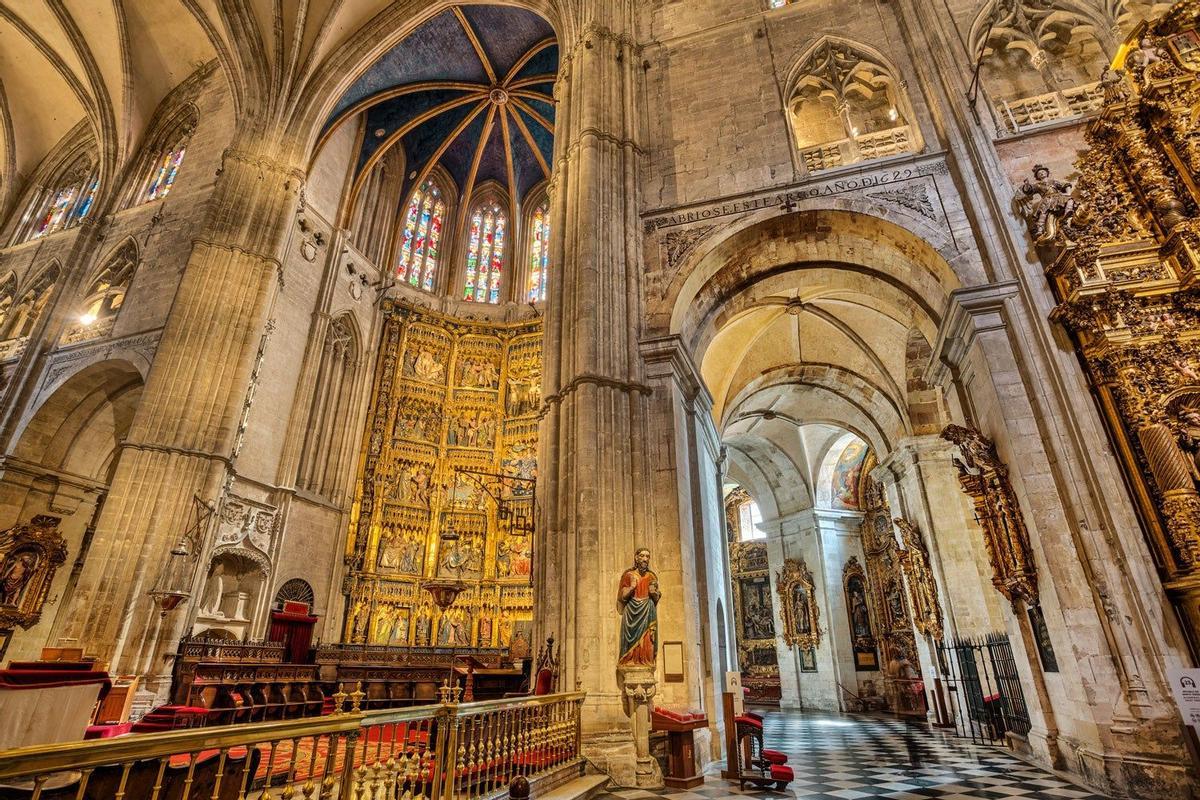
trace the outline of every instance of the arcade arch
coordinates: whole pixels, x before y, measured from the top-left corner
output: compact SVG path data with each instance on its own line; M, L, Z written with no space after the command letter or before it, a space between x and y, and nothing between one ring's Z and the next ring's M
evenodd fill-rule
M927 231L857 209L814 208L736 223L701 249L672 288L670 327L690 351L713 401L713 420L727 454L725 480L743 486L760 504L769 572L775 584L794 563L813 576L821 635L813 648L790 645L785 616L775 608L776 645L781 704L786 707L850 708L866 695L885 695L891 708L921 714L925 707L903 693L902 676L937 674L936 642L915 632L899 564L904 545L891 523L892 517L910 518L923 531L927 544L940 558L935 575L949 620L960 603L968 605L957 632L983 633L1005 627L981 567L988 561L965 504L948 450L940 448L938 461L914 470L916 449L928 446L952 417L954 399L925 379L954 291L980 278L971 260L956 254L954 268L943 253L945 242ZM962 532L940 553L937 538L951 527ZM929 507L934 497L947 499L936 509ZM738 614L735 588L735 625L744 625Z

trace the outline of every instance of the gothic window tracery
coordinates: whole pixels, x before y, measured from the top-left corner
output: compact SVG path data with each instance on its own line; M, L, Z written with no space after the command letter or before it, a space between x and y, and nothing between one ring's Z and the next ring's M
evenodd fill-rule
M89 286L78 319L64 332L63 343L72 343L100 337L110 332L113 324L123 304L127 290L137 266L138 260L136 245L130 240L113 254Z
M29 336L52 296L59 276L60 271L57 265L53 265L40 274L18 300L8 317L1 340L22 339Z
M4 328L9 316L16 298L17 288L17 280L11 272L0 285L0 331L4 330Z
M83 221L91 211L99 188L98 174L90 156L84 155L72 162L65 168L57 171L46 183L44 189L35 191L29 202L16 238L17 242L32 240L73 227Z
M1117 45L1113 34L1147 11L1137 6L1152 4L1110 0L1092 4L1078 0L987 0L971 28L971 52L981 60L980 79L996 106L999 133L1014 133L1051 122L1078 117L1096 111L1102 103L1102 91L1098 83L1099 74L1110 59Z
M495 199L486 199L475 206L469 218L466 258L466 270L463 300L496 304L500 299L501 278L508 235L508 218L501 205Z
M426 180L413 194L405 214L400 253L396 270L397 277L402 281L425 291L433 291L440 261L444 224L447 208L441 187L431 180Z
M546 290L549 266L549 245L550 229L548 201L543 200L536 208L530 220L529 273L527 296L528 302L540 302L546 300Z
M916 133L910 122L902 87L892 71L880 59L845 41L826 38L810 51L795 73L788 96L789 119L803 166L809 173L920 149Z
M178 171L183 162L187 147L186 142L180 142L174 147L159 155L150 174L144 198L144 202L150 202L164 198L172 189L176 179Z

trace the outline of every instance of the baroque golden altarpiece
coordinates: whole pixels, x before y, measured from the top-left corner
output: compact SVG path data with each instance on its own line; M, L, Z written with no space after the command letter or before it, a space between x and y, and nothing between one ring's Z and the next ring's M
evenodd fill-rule
M1187 0L1134 37L1103 78L1105 105L1087 131L1088 148L1077 163L1080 174L1074 194L1066 184L1043 187L1036 207L1046 225L1027 212L1057 300L1053 316L1071 333L1126 471L1167 592L1191 636L1193 648L1200 646L1200 187L1200 30L1200 0Z
M541 403L541 321L502 324L466 321L398 304L387 307L347 546L347 618L344 641L399 646L511 647L532 618L532 535L513 521L534 519L538 415ZM467 588L443 615L421 588L422 579L461 579Z

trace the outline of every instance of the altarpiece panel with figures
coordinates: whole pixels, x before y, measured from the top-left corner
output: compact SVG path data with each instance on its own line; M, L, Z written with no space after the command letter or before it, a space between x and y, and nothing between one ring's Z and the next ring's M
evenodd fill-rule
M348 540L346 641L397 646L511 647L515 652L527 648L533 601L531 586L538 416L541 403L541 321L499 324L461 320L397 304L387 310L368 427ZM460 579L467 587L444 615L421 588L421 581L434 578Z

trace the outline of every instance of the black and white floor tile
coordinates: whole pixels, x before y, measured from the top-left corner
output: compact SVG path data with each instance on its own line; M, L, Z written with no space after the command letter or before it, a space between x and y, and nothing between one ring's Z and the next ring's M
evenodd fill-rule
M796 778L784 791L740 789L736 783L719 778L720 767L712 768L703 785L690 790L663 790L611 789L599 800L707 800L754 795L765 798L817 800L975 800L1103 800L1107 798L1024 763L999 747L977 745L923 725L882 718L787 712L767 714L764 726L765 746L787 753Z

